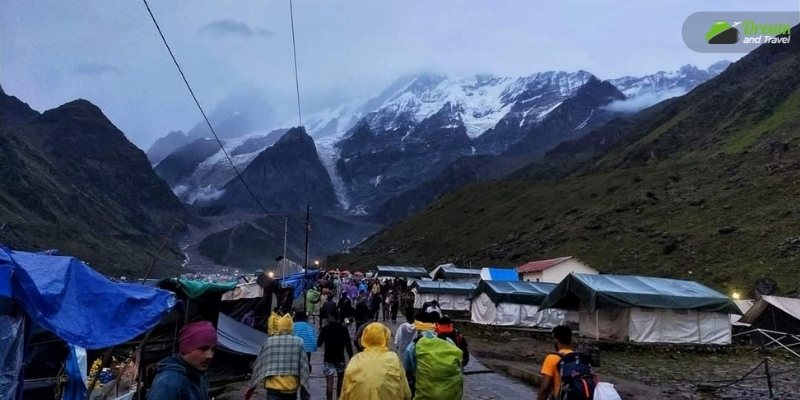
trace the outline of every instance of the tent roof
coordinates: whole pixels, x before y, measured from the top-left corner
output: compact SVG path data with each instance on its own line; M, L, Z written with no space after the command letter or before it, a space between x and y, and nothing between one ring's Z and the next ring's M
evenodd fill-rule
M563 280L548 296L542 304L542 308L554 308L574 310L587 306L590 312L600 309L636 307L694 310L738 314L739 310L730 298L697 282L662 278L620 275L601 275L572 273Z
M453 282L431 281L415 280L410 286L410 288L417 288L418 293L428 293L449 294L468 295L475 289L476 285L475 283L463 282Z
M470 298L476 297L482 293L486 293L493 302L498 303L508 303L532 305L540 305L545 298L557 285L553 283L538 282L504 281L490 281L482 280L477 286L470 296Z
M548 269L564 262L573 258L570 256L565 257L550 259L535 261L527 263L516 268L518 273L525 273L542 271Z
M220 312L219 316L217 330L218 341L220 346L230 351L237 353L258 356L262 345L268 337L267 333L262 332L243 324Z
M478 269L457 268L454 264L445 264L437 267L430 273L430 278L437 279L444 278L442 279L465 278L472 278L479 279L481 271Z
M483 280L506 281L519 281L519 278L516 269L512 268L482 268L480 274L480 279Z
M738 322L742 323L753 324L770 305L778 308L794 318L800 321L800 299L772 296L762 296Z
M12 297L31 319L35 323L71 344L91 349L105 348L132 340L158 324L162 317L176 305L176 296L168 291L139 284L115 283L98 273L76 258L12 251L0 246L0 270L12 270L11 281Z
M228 282L220 283L178 278L168 278L161 281L158 285L158 287L169 290L178 291L178 290L191 299L195 299L207 294L220 293L224 293L234 289L238 283L234 282Z
M428 277L429 275L425 268L417 266L377 266L378 276L389 276L404 277L415 278Z

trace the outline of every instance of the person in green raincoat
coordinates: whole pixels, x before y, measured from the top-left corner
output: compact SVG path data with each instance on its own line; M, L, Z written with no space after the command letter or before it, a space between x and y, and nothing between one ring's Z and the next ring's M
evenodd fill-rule
M319 290L315 287L307 291L306 296L306 312L308 316L312 316L316 317L318 315L317 310L317 306L321 300L321 294Z

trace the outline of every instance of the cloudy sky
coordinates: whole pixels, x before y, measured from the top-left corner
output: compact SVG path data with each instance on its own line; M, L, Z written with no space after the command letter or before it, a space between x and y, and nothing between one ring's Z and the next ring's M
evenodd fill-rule
M673 70L688 62L703 68L720 59L734 60L742 55L700 54L687 49L681 38L682 22L695 11L798 11L799 0L712 0L628 1L431 0L295 0L294 7L301 92L304 113L347 99L373 96L399 76L422 71L449 73L489 73L516 76L547 70L588 70L603 79ZM8 94L16 95L40 111L83 97L99 105L114 123L137 145L144 148L171 130L188 130L201 118L159 38L141 0L107 1L8 0L0 2L0 83ZM289 119L294 99L294 80L288 0L192 0L150 0L151 7L202 105L208 110L239 87L258 88L269 96L276 119Z

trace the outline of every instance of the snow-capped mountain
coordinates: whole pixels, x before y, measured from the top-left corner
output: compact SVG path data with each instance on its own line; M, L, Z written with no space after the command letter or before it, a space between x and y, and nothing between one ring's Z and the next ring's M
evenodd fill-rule
M369 101L350 101L303 117L306 133L314 139L320 161L327 171L342 210L354 214L371 214L382 203L435 177L446 167L461 157L484 154L499 155L518 143L564 102L574 96L594 76L588 72L549 71L522 77L504 77L491 75L455 76L424 74L401 77ZM607 81L628 97L618 103L638 98L637 107L645 107L665 98L680 95L720 73L730 62L718 62L704 71L691 65L672 72L658 72L647 76L614 78ZM168 172L174 190L186 201L219 197L219 189L236 176L220 150L200 161L190 173L183 164L179 173ZM224 145L241 171L261 153L277 141L284 131L268 133L241 132L238 136L229 133ZM595 123L598 110L589 110L574 131L582 134ZM549 135L547 145L556 144L562 139ZM293 120L286 123L287 127L298 123ZM526 138L528 145L535 139ZM574 138L575 133L563 137ZM585 119L587 125L580 127Z

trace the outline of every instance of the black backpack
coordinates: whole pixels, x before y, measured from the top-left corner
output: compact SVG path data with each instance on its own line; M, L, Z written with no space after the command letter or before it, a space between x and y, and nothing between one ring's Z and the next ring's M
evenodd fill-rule
M561 378L561 386L557 400L593 400L594 391L597 384L597 380L591 366L591 358L588 354L576 352L566 354L554 353L561 358L557 366L558 371Z

